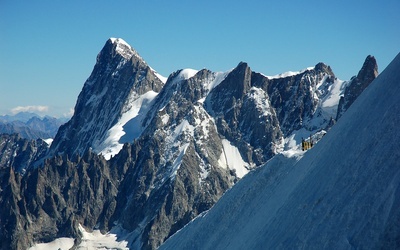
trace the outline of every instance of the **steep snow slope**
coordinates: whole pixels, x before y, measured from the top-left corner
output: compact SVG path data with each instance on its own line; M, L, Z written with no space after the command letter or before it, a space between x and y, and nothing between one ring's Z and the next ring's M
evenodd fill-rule
M400 247L400 161L400 131L397 126L400 122L400 53L381 75L369 86L325 137L311 150L305 153L302 159L296 162L296 158L286 158L282 155L277 156L264 166L250 173L222 197L208 213L204 213L168 240L160 249L311 249L370 249L395 249Z
M139 137L144 128L142 127L141 123L146 114L154 99L157 95L157 93L153 91L149 91L141 96L134 92L131 94L132 96L128 98L127 104L124 112L118 122L112 127L107 131L106 139L99 144L101 145L94 145L94 151L99 152L107 159L117 154L122 148L124 143L131 142L135 139Z

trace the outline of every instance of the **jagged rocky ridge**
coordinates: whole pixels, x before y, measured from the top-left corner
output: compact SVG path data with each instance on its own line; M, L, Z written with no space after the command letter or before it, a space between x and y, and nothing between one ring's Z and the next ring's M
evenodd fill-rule
M366 59L361 69L358 74L351 79L344 92L344 94L341 98L338 106L336 119L339 119L355 100L363 91L378 75L378 68L375 57L369 55Z
M213 208L199 216L163 244L159 249L307 249L400 249L400 162L400 130L398 129L400 108L399 98L400 90L400 54L398 54L385 70L371 84L343 115L338 122L316 146L308 152L298 154L294 157L285 157L279 154L270 161L247 175L221 198Z
M180 70L171 74L166 82L127 44L121 39L110 39L99 54L93 71L78 98L74 115L69 122L61 127L46 156L40 155L35 156L36 164L19 165L7 164L2 169L0 203L4 213L0 215L0 226L1 249L14 248L25 248L36 242L45 242L61 236L80 237L78 227L79 223L89 231L98 228L104 232L117 228L123 228L126 233L119 239L129 241L130 248L154 249L198 214L210 208L228 188L251 169L265 162L276 154L293 146L293 141L299 143L299 135L317 131L329 127L337 112L338 99L347 83L337 79L328 65L320 63L313 67L286 77L268 77L252 71L246 63L241 63L231 71L220 73L207 70Z

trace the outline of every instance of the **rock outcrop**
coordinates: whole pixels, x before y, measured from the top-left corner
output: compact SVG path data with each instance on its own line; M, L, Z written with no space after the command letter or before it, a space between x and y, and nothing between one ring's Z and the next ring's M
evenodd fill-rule
M338 120L342 115L351 105L364 90L364 89L368 87L371 82L378 76L378 68L376 60L373 56L369 55L366 59L361 69L358 74L351 79L346 88L344 92L344 96L340 100L337 113L336 120Z

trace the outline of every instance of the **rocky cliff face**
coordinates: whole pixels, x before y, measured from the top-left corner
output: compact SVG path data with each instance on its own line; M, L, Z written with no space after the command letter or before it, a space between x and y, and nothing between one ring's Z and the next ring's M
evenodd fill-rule
M342 115L362 92L366 88L367 88L372 81L378 76L378 68L376 60L373 56L369 55L366 59L361 69L358 74L351 79L347 86L345 90L344 95L340 100L337 113L336 119L339 119Z
M330 126L331 117L336 114L338 102L344 82L336 79L330 67L322 63L297 73L276 77L268 77L254 71L244 62L229 72L214 72L204 69L199 71L189 69L179 70L171 74L165 83L159 75L147 65L134 49L120 39L109 39L99 55L93 72L86 82L78 99L72 119L60 128L48 152L37 154L19 164L2 164L0 204L2 211L0 219L2 248L25 248L36 242L48 241L64 235L80 239L79 224L88 230L99 229L105 232L117 228L125 232L120 238L128 241L132 249L155 249L170 236L199 214L213 206L222 194L250 170L267 161L273 156L288 147L300 131L308 134ZM3 150L0 160L5 163L16 151Z
M116 205L115 198L118 190L119 178L123 172L123 165L111 169L105 159L88 151L82 158L71 161L65 156L57 156L44 162L44 166L28 171L23 177L12 168L1 168L1 174L2 178L0 198L0 223L1 227L0 234L1 240L0 249L26 249L35 242L46 242L62 236L71 236L79 239L80 235L78 229L79 223L89 228L99 227L105 229Z
M48 145L46 142L41 139L34 140L30 140L23 138L18 134L14 134L10 135L6 134L0 134L0 168L13 168L17 172L24 173L26 169L28 169L30 165L39 159L45 156L47 151Z

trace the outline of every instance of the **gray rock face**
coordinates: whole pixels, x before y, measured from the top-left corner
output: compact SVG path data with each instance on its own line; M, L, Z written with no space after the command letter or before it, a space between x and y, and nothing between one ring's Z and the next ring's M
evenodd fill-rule
M371 82L378 76L378 68L376 60L373 56L369 55L366 59L362 67L357 76L353 77L349 83L345 90L344 95L340 100L338 108L336 120L338 120L342 115L351 105L356 99L363 91L364 89L368 87Z
M268 83L268 79L258 74L252 72L246 63L240 63L220 84L211 91L206 100L207 110L214 118L220 133L239 148L245 160L251 164L259 165L271 157L277 152L276 145L280 143L282 135L275 111L272 107L267 92L261 87L266 87Z
M110 168L104 158L88 152L81 158L71 161L66 157L57 156L46 161L40 168L32 169L23 176L15 172L12 167L0 169L2 189L0 195L0 240L1 238L0 249L26 249L35 242L45 242L50 241L58 237L67 236L79 238L78 224L82 224L89 228L99 227L102 229L107 228L108 221L115 209L118 184L119 177L123 174L123 165Z
M46 155L48 145L44 141L40 139L34 140L30 140L23 138L18 134L14 134L10 135L6 134L0 134L0 168L12 168L19 172L24 172L32 163Z

